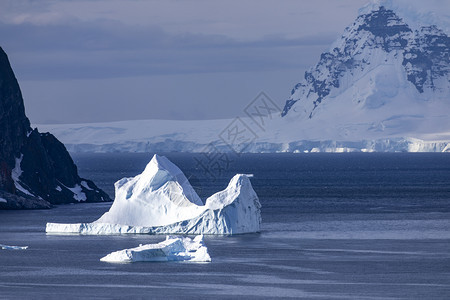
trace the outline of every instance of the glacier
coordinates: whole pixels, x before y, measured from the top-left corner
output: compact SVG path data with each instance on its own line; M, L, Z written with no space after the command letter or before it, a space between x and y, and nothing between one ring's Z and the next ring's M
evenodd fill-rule
M182 261L199 262L210 262L211 260L206 245L204 244L202 235L199 235L192 239L188 237L179 237L167 236L165 240L157 244L151 244L141 245L138 247L116 251L111 253L100 259L100 261L115 263L142 262Z
M133 233L150 234L218 234L226 235L259 232L261 221L261 205L257 195L253 189L248 174L238 174L233 177L225 189L207 198L204 204L192 187L182 171L165 157L155 154L142 173L133 178L123 178L115 183L115 199L110 209L97 220L91 223L64 224L54 223L46 223L46 233L62 233L95 234L101 235Z
M333 117L333 111L320 113L316 118L305 120L297 120L289 118L277 118L268 123L265 132L256 130L258 138L246 147L244 153L276 153L280 152L301 153L326 152L342 152L345 148L350 152L450 152L450 119L447 113L450 109L442 105L442 109L436 108L434 112L426 113L429 109L417 112L377 117L363 117L356 119L357 115L349 116L348 120ZM212 144L219 153L232 153L232 149L217 136L233 119L222 120L187 121L157 120L123 121L107 123L38 125L42 130L51 130L65 145L70 153L161 153L178 152L203 153ZM115 135L108 132L114 127L122 132ZM252 121L242 117L250 125ZM153 128L164 129L153 132Z

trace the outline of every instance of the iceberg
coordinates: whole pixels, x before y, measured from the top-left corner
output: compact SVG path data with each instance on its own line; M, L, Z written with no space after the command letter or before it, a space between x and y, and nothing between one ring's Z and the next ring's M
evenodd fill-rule
M14 246L4 245L0 244L0 249L5 250L24 250L28 249L28 246Z
M161 262L162 261L180 261L203 262L210 262L211 259L208 253L207 248L203 242L203 236L199 235L192 239L188 237L175 237L167 236L165 241L155 244L140 245L139 247L112 252L99 260L112 263L119 263L153 261Z
M259 232L261 222L260 203L257 195L253 189L248 174L238 174L233 177L225 189L207 198L204 205L181 170L164 156L154 155L142 173L132 178L123 178L115 183L115 199L109 211L92 223L63 224L53 223L46 223L46 233L60 233L95 234L101 235L131 233L152 234L238 234Z

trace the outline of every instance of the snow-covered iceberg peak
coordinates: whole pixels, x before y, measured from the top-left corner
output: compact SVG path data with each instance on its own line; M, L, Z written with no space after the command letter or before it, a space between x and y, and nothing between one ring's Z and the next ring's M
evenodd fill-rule
M181 170L166 158L155 154L142 173L133 178L123 178L115 183L115 199L111 209L100 218L96 223L104 223L127 224L146 227L167 225L178 221L192 218L199 214L203 205L200 199Z
M48 233L112 234L131 233L162 234L235 234L259 232L261 223L260 203L257 195L253 189L248 175L238 174L233 177L226 189L217 193L206 199L206 204L204 205L180 169L166 158L155 155L142 173L133 178L124 178L115 183L116 196L111 209L93 223L63 224L48 223L46 229Z
M165 157L155 154L152 159L147 165L143 173L137 176L139 178L140 184L144 188L140 191L146 192L145 186L151 186L155 189L163 186L168 182L176 183L181 190L184 197L172 199L180 201L177 205L190 205L193 203L199 205L203 205L202 201L192 187L182 171L178 167ZM184 203L186 199L189 203Z

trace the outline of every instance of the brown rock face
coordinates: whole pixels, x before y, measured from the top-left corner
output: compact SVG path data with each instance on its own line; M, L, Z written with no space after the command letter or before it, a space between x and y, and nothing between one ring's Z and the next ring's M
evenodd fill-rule
M39 133L37 129L32 130L28 119L25 114L25 110L21 91L5 52L0 47L0 209L41 208L48 208L51 204L111 201L108 195L101 190L91 181L78 177L77 168L64 145L49 133Z

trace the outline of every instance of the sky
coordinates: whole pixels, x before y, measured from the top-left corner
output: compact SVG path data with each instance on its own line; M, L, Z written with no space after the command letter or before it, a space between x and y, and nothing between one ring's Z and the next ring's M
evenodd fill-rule
M106 122L112 121L146 119L176 119L180 120L232 118L244 115L243 109L262 91L282 108L294 85L302 80L305 69L316 64L322 52L327 51L331 44L356 17L360 8L367 4L368 0L232 0L228 1L206 0L24 0L0 0L0 45L7 53L22 90L27 114L33 124ZM402 9L406 17L418 17L423 21L440 20L446 25L450 17L450 0L392 0L387 2Z

